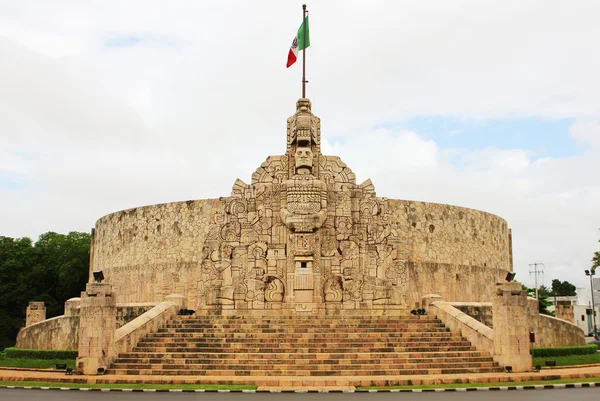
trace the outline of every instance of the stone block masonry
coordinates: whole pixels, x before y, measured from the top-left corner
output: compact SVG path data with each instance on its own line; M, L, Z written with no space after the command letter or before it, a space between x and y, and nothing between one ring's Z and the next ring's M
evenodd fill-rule
M296 105L296 113L287 120L286 154L268 157L254 173L249 184L236 179L229 197L146 206L114 213L101 218L94 229L90 271L102 269L107 282L113 285L122 302L162 302L168 294L177 293L188 299L190 308L229 314L247 310L336 314L367 310L401 315L414 307L425 293L438 293L448 301L489 302L495 290L494 283L500 281L512 267L510 232L505 221L495 215L467 208L425 202L394 200L377 196L371 180L358 184L354 172L338 157L321 154L321 120L313 114L309 99L299 99Z
M112 362L115 356L114 347L114 338L116 326L116 298L113 294L112 285L103 283L87 283L86 291L81 293L81 303L80 312L78 357L76 363L76 370L85 375L96 374L99 368L107 368Z
M30 326L34 324L42 321L46 319L46 310L44 302L29 302L26 312L26 327Z
M530 332L528 314L528 304L526 291L522 290L522 284L517 282L498 283L495 295L492 301L494 336L494 359L502 366L511 366L514 372L524 372L532 369L532 358L530 354L531 343L529 336Z

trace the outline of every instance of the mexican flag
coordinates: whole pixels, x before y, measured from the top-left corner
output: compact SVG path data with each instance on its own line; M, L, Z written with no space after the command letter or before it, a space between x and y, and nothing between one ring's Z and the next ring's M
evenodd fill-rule
M291 47L289 51L288 56L286 67L288 68L295 63L298 57L298 52L310 46L309 31L309 27L308 16L306 16L303 22L299 28L296 36L293 40Z

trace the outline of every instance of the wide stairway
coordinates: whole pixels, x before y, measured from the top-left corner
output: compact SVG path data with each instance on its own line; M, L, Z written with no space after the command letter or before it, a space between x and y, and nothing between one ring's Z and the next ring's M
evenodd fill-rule
M502 368L487 353L478 351L458 333L451 332L437 319L427 316L377 317L262 317L178 316L158 331L143 338L131 352L121 354L109 370L107 374L134 375L251 376L351 376L452 374L501 372Z

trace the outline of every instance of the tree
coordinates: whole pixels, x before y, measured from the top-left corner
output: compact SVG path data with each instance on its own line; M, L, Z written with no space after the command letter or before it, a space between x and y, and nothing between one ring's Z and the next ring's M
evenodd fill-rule
M599 267L600 267L600 251L596 251L598 252L595 252L593 257L592 260L592 266L591 268L592 274L595 273L596 268ZM600 241L600 240L598 241L599 243Z
M26 308L29 301L41 301L45 303L48 318L63 314L64 303L67 299L77 296L84 288L87 281L89 268L89 249L91 237L88 233L74 232L65 235L49 232L41 235L35 244L28 238L16 239L0 236L0 350L13 345L19 328L24 326Z
M549 288L544 285L543 285L538 288L538 295L540 298L543 297L547 297L551 295L553 295L552 294Z
M541 286L538 290L538 304L539 308L538 309L540 314L546 314L544 315L554 316L554 313L548 310L548 307L552 305L548 300L549 291L545 286ZM535 289L527 287L522 284L522 289L526 291L529 297L535 297Z
M552 296L576 296L576 286L572 284L567 281L561 281L555 278L552 282Z

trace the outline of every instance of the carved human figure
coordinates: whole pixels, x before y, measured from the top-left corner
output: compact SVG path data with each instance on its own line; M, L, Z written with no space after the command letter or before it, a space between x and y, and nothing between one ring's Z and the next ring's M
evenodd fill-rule
M298 147L295 153L295 165L297 174L309 174L312 172L313 162L313 153L310 147Z
M327 212L327 191L326 184L322 181L315 178L311 175L297 175L292 179L288 180L283 183L281 193L281 218L285 225L294 232L313 232L322 226L326 218Z

